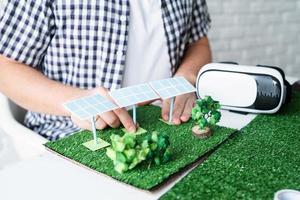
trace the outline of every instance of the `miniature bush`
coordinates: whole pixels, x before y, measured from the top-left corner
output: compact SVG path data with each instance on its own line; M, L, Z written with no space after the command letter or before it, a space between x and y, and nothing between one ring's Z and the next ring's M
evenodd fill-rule
M167 135L163 134L159 134L159 133L155 131L156 132L152 132L152 134L148 134L145 138L142 144L142 146L150 148L150 151L148 152L147 159L148 160L150 161L150 165L154 160L155 164L159 165L163 163L165 163L170 160L170 157L171 155L169 147L170 143L169 138Z
M192 119L195 120L196 124L198 125L200 130L205 130L203 129L207 128L211 127L215 125L220 121L221 115L220 111L219 110L221 106L220 106L219 102L214 100L209 96L206 96L202 99L200 99L196 101L196 105L195 106L192 110Z
M157 132L153 132L148 134L141 140L137 140L137 136L135 134L125 133L122 137L118 135L114 134L110 136L111 142L111 147L107 148L106 154L113 162L115 170L119 173L122 173L135 167L140 163L144 161L148 161L150 165L154 162L155 164L159 165L166 162L170 159L170 152L169 148L170 142L168 136L164 134L160 134Z

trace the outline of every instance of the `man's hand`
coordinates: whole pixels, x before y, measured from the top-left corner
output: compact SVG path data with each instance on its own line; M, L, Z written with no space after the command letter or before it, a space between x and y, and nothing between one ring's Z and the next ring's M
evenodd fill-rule
M136 126L135 126L131 117L127 111L123 108L118 108L118 109L101 114L96 117L96 129L102 130L108 126L115 128L119 127L122 123L124 127L125 127L127 131L131 132L135 132L136 130ZM91 130L91 122L87 120L81 120L76 117L72 115L71 114L71 118L74 123L79 127L83 129ZM98 88L87 91L87 95L97 94L97 93L111 100L113 100L109 97L108 92L108 90L104 88L100 87Z
M172 119L172 123L173 123L176 125L186 122L190 119L191 115L191 111L194 106L194 105L196 98L195 94L193 93L189 93L191 94L186 94L178 96L175 98L173 115ZM162 104L162 118L166 121L170 120L169 119L170 105L170 100L164 100Z
M175 75L176 76L182 76L186 78L192 85L195 85L197 75L202 66L212 61L211 60L211 54L208 37L202 37L197 41L193 43L188 46L186 51L182 62ZM191 115L192 107L193 109L196 98L194 93L188 94L175 97L174 107L173 118L173 123L177 125L181 124L182 122L186 122L190 119ZM168 100L163 102L162 107L162 117L165 121L169 121L169 114L170 100Z
M192 108L193 108L195 103L196 97L195 93L187 93L189 94L185 94L175 97L173 114L172 115L172 123L176 125L180 125L182 123L186 122L190 119L191 115ZM162 119L166 121L169 121L170 107L170 99L169 99L162 101ZM182 76L186 79L193 85L195 85L196 79L196 75L191 73L178 73L174 76Z

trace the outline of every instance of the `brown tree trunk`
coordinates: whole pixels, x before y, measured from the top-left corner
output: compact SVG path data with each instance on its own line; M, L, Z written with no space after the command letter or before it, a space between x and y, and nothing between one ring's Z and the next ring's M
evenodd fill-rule
M204 128L206 129L201 130L199 126L197 125L193 127L192 130L193 134L195 137L203 139L206 138L210 137L212 134L212 130L208 127Z

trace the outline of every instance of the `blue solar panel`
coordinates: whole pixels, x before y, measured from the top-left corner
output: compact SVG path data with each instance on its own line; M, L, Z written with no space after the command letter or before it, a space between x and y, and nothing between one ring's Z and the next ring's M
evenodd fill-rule
M162 99L166 99L180 95L188 93L195 92L196 90L196 88L189 82L183 77L174 77L176 78L171 78L155 81L153 81L149 83L150 85L153 89Z
M110 95L117 104L117 105L121 107L125 107L129 106L148 101L160 98L153 90L148 84L139 84L141 85L137 85L119 89L114 91L112 91L109 93Z
M83 119L88 119L92 117L103 113L109 111L113 110L118 108L118 106L104 97L98 94L90 96L86 97L84 97L79 99L73 100L64 104L64 107L69 111L80 119L85 120Z

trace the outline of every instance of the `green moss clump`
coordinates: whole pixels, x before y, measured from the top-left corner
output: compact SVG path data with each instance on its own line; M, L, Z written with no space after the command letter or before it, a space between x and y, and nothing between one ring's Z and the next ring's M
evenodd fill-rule
M136 167L139 164L144 161L149 162L149 168L153 162L158 165L165 163L170 160L170 151L169 147L170 143L168 136L162 133L153 132L151 133L147 133L142 140L137 140L135 134L127 133L122 136L122 137L118 135L114 134L110 136L111 142L112 145L106 149L106 155L112 160L114 165L114 169L121 174Z
M157 131L162 132L169 136L172 150L172 156L170 161L162 165L151 165L148 170L148 163L142 163L133 169L123 174L120 174L114 170L114 166L110 159L106 155L106 149L102 149L97 151L91 151L83 146L82 143L92 139L92 134L88 131L82 131L57 141L47 143L46 147L64 156L82 164L94 170L105 174L125 183L130 184L139 188L148 190L156 186L164 181L174 174L195 161L206 153L215 148L229 137L235 130L222 127L214 126L214 135L206 140L200 140L194 137L191 132L193 124L192 120L179 126L171 126L159 121L161 113L161 108L149 105L140 107L137 110L137 118L140 125L149 132ZM123 135L123 131L121 129L108 129L96 132L98 136L110 143L110 136L113 134ZM137 139L141 138L144 135L138 135Z
M242 129L240 133L220 147L217 151L202 164L195 169L161 198L162 200L177 199L252 199L258 200L273 199L275 192L285 188L300 190L300 106L300 93L294 93L292 101L289 105L285 107L276 115L258 115L249 125Z

